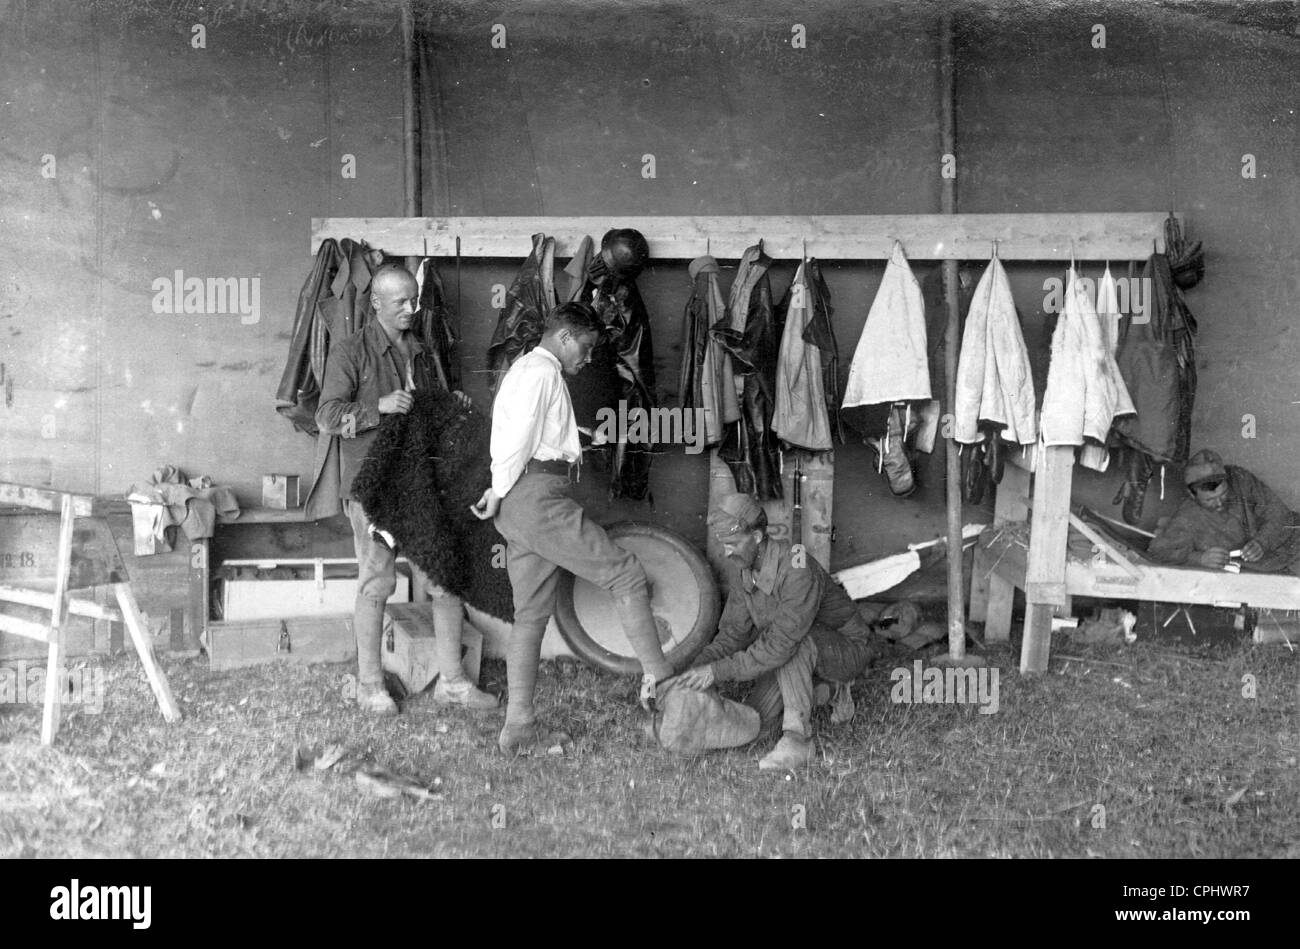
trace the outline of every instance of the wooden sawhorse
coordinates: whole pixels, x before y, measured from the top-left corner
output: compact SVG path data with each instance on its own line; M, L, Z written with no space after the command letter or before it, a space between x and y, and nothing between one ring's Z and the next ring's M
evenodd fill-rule
M46 746L52 744L60 723L64 660L64 624L69 614L125 623L165 719L173 723L183 718L165 676L154 655L153 646L115 542L104 518L105 512L94 497L17 484L0 482L0 504L60 512L60 525L52 592L28 586L0 586L0 600L46 610L51 614L48 625L0 613L0 630L48 644L48 651L41 739ZM119 608L115 609L70 596L70 590L104 584L111 586ZM91 527L74 545L74 525L77 518L87 519Z

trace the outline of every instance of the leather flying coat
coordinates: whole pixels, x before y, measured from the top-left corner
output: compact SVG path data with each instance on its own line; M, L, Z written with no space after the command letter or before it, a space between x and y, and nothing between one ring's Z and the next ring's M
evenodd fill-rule
M816 261L810 260L800 266L791 285L777 308L777 321L783 325L776 375L775 402L772 424L773 431L788 445L812 451L822 451L832 449L834 434L844 441L838 415L838 354L830 318L833 311L829 301L829 292Z
M1143 272L1143 286L1149 288L1146 313L1123 321L1116 360L1137 411L1136 417L1116 422L1115 430L1122 441L1139 449L1156 461L1182 463L1188 456L1191 420L1197 382L1194 347L1196 321L1188 309L1180 289L1174 284L1167 257L1161 253L1150 256Z
M695 259L688 268L693 284L693 291L683 315L680 406L686 412L701 408L703 412L704 444L712 447L722 441L727 420L734 421L740 418L740 407L727 353L710 334L710 329L724 319L726 311L718 280L719 266L714 257L705 255Z
M590 363L577 377L567 377L577 425L593 429L598 425L597 412L604 407L617 411L624 400L629 415L636 409L650 410L655 406L653 352L648 314L633 278L610 273L599 255L591 255L591 242L585 239L566 271L575 279L566 295L568 300L580 300L591 304L606 326L601 340L593 352ZM493 375L493 390L516 359L533 348L542 337L545 318L558 303L554 282L554 239L539 233L533 236L533 249L510 288L489 348L489 368ZM619 442L596 450L608 458L611 497L638 500L647 497L653 444ZM585 275L580 286L576 282L577 273Z
M576 376L567 378L578 425L595 429L599 410L608 407L621 412L624 402L630 419L641 410L648 414L656 406L652 340L649 317L633 275L621 275L608 269L601 255L593 254L586 268L586 280L578 299L590 302L606 327L587 367ZM645 499L649 493L649 474L655 448L653 441L617 442L594 450L608 459L611 498Z
M545 318L558 304L553 279L555 241L541 232L532 236L533 247L509 289L488 349L488 365L493 393L506 372L516 359L536 346L543 334Z
M782 498L779 447L771 427L779 339L768 272L772 263L759 244L746 249L742 257L731 289L725 321L711 330L710 334L728 353L731 370L743 379L740 419L728 423L718 455L730 466L738 492L756 496L760 501Z
M300 292L291 333L288 359L276 394L277 410L294 424L296 429L314 435L318 432L314 419L331 336L346 337L364 324L368 309L370 268L364 245L345 238L341 243L327 238L319 248L310 273Z

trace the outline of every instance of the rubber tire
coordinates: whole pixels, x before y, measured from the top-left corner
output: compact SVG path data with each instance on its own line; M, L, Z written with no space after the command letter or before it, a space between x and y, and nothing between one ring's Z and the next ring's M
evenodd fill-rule
M679 554L686 563L701 594L695 622L684 638L665 655L668 660L677 670L686 669L691 661L715 635L721 610L721 599L709 563L697 548L680 535L657 525L644 522L626 521L604 528L610 538L616 542L622 537L637 536L652 536L665 542ZM574 600L574 576L567 571L561 571L557 589L555 616L557 626L563 638L576 655L595 668L618 674L641 674L641 667L637 658L618 655L594 640L583 626L576 612Z

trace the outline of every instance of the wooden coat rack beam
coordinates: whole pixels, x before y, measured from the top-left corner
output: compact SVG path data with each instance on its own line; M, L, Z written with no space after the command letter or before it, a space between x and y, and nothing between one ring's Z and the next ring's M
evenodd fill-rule
M370 245L396 256L454 257L459 236L461 257L524 259L531 249L530 235L541 232L556 238L556 255L571 257L584 235L597 240L611 227L632 227L644 233L654 258L690 260L708 251L717 258L736 259L761 237L767 255L777 259L801 259L806 241L807 255L824 260L888 259L894 240L901 241L909 260L988 260L995 240L1001 260L1140 260L1164 249L1164 224L1168 211L1130 213L1084 213L753 216L596 216L393 218L312 218L310 251L314 255L324 239L365 239Z

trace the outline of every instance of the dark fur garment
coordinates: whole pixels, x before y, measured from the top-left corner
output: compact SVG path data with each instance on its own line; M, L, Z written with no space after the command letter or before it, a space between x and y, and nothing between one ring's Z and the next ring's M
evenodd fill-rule
M488 614L510 622L513 618L512 593L505 565L505 541L490 521L479 521L469 510L490 484L490 419L479 411L463 407L455 396L443 391L418 390L410 413L385 415L366 458L353 483L352 493L376 525L392 534L398 543L398 553L415 563L435 583Z

